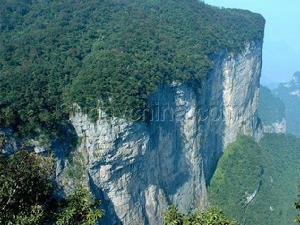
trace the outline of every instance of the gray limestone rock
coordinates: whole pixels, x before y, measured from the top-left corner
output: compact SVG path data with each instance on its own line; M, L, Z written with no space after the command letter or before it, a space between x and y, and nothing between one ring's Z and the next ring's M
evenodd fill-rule
M80 170L85 170L81 177L97 197L102 198L106 209L106 224L141 225L157 225L162 224L162 214L170 204L176 204L183 212L188 212L196 208L205 208L208 203L206 186L214 172L218 160L222 154L224 147L235 140L238 134L250 135L258 140L262 136L262 131L257 114L258 96L262 62L262 43L253 42L246 45L245 49L237 54L229 53L225 50L214 56L214 68L202 81L190 81L182 84L174 83L169 86L162 86L154 93L149 98L151 120L147 122L139 121L131 122L118 118L109 118L99 109L99 119L95 124L79 108L71 116L71 121L81 142L76 151L80 156ZM61 181L66 180L68 165L66 158L66 165L57 178Z

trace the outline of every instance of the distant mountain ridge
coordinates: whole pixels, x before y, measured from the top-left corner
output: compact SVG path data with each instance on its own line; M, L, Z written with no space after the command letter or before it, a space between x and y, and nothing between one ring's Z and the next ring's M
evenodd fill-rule
M285 106L286 119L287 125L287 132L293 134L297 136L300 136L300 72L296 72L293 76L291 80L291 81L285 83L281 83L278 88L277 88L272 92L281 99Z
M262 121L265 133L289 133L295 135L299 137L300 135L300 71L295 72L290 81L284 83L280 83L277 88L271 90L266 87L261 86L260 91L260 95L259 106L258 110L259 116Z
M267 88L268 87L261 86L260 89L260 94L258 112L259 117L262 121L264 133L286 133L286 123L285 106L281 99L273 94L272 91Z

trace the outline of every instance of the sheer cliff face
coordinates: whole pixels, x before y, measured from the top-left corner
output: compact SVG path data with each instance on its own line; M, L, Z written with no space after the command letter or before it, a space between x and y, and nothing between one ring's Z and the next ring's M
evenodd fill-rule
M262 43L253 42L245 46L244 50L238 54L231 54L224 51L214 57L214 69L200 82L192 81L181 84L175 83L169 86L161 86L148 100L153 107L148 113L152 114L151 122L130 122L117 118L109 118L100 112L100 118L95 124L84 114L78 110L71 118L72 123L81 141L80 147L76 151L81 153L86 171L86 178L92 191L97 197L102 198L106 207L106 224L142 225L143 224L158 225L162 223L162 214L171 203L177 204L182 211L189 211L195 208L204 208L207 204L206 185L213 173L217 162L225 146L234 141L240 132L249 135L260 138L260 127L257 116L257 108L261 62ZM63 170L60 180L66 175Z

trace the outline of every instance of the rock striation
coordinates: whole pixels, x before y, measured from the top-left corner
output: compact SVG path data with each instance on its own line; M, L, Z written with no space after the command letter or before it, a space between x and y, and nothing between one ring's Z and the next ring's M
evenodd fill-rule
M206 188L225 146L233 142L240 133L252 136L258 140L263 134L257 114L258 99L262 61L262 42L251 42L246 45L243 51L233 54L225 50L213 57L214 66L210 73L200 81L190 81L183 83L173 83L167 86L161 86L149 98L150 109L146 113L148 120L128 121L124 119L113 117L109 117L99 109L99 118L95 123L78 108L72 114L70 120L80 140L80 144L73 154L79 155L80 170L85 170L79 178L85 182L96 197L101 198L106 211L105 224L118 225L157 225L162 224L162 214L170 204L177 204L180 210L187 212L197 208L205 208L208 203ZM60 183L68 182L68 170L73 166L66 158L57 179Z

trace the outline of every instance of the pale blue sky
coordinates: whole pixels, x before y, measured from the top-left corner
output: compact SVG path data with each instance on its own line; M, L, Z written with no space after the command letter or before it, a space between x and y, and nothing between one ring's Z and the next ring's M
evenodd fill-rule
M208 4L225 7L247 9L262 14L266 20L266 26L264 46L263 69L262 84L270 83L275 83L289 80L292 74L298 70L300 72L300 0L288 0L284 1L280 0L203 0Z

